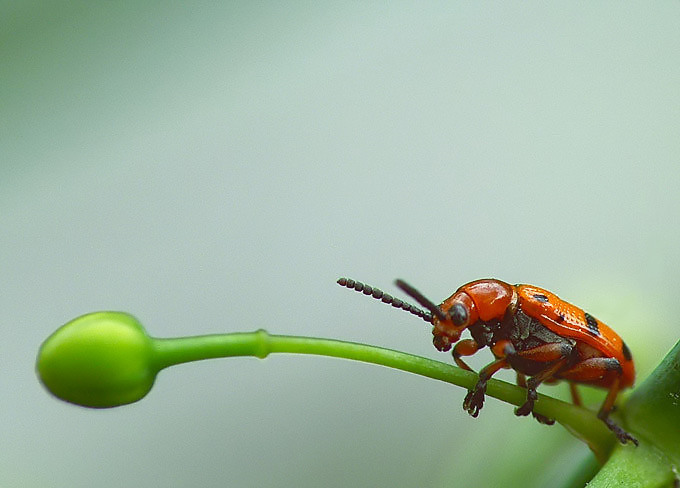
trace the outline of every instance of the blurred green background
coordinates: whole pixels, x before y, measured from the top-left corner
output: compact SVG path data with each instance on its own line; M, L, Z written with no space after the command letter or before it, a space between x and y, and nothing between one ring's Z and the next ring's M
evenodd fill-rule
M380 367L324 358L281 356L219 360L181 366L162 373L150 395L139 403L112 410L88 410L54 400L38 383L33 366L39 344L59 325L83 313L107 308L133 312L155 337L266 329L273 333L321 336L374 344L448 361L432 348L430 331L420 321L336 286L335 280L344 274L394 292L393 279L406 278L437 302L471 279L491 277L540 285L583 307L620 332L634 353L640 376L647 374L677 339L680 262L680 62L680 3L396 3L384 4L307 2L2 2L0 15L0 302L2 306L0 487L28 487L543 486L567 474L590 454L563 430L513 416L512 407L490 399L477 420L461 411L464 390ZM491 360L486 350L471 362L476 368ZM541 391L561 396L564 388L548 387ZM602 394L592 391L586 398L597 404Z

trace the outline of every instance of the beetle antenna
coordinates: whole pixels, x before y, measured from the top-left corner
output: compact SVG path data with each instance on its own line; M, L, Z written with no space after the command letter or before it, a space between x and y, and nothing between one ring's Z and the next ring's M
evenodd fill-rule
M432 314L406 302L390 295L377 288L371 286L348 278L341 278L336 281L340 285L380 300L384 303L392 305L393 307L402 309L421 318L428 323L432 323L433 319ZM440 314L441 314L441 310L437 309Z
M397 279L395 283L398 287L422 306L426 308L441 321L447 321L447 316L443 313L441 309L428 299L420 292L412 286L401 279Z

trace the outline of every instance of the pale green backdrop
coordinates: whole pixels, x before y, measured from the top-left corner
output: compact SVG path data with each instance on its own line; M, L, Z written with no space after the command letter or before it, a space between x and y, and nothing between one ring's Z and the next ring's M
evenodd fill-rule
M35 378L34 358L41 341L61 324L82 313L103 309L129 310L157 337L248 330L330 337L370 343L449 361L434 350L424 323L336 286L335 279L344 274L394 291L393 278L406 278L437 302L468 280L491 277L543 286L582 306L622 333L644 376L680 336L678 296L680 288L680 2L440 2L343 3L313 2L23 2L2 2L0 9L0 434L0 487L143 487L548 486L586 459L589 451L558 426L550 428L513 416L511 407L490 399L477 420L463 414L461 389L382 368L332 359L282 356L220 360L182 366L162 373L149 396L138 404L101 412L64 404L48 395ZM478 368L492 357L485 350L473 364Z

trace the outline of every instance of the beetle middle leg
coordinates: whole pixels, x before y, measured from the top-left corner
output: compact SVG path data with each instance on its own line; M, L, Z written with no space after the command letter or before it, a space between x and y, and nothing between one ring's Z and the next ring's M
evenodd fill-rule
M518 416L525 416L532 413L539 422L552 425L555 421L540 414L533 413L534 404L537 399L537 389L540 384L546 380L551 378L567 363L567 358L563 358L544 370L528 379L527 384L527 398L526 402L515 410L515 414Z
M521 365L543 363L547 366L528 379L526 383L527 393L527 399L525 403L514 411L517 416L523 416L533 413L533 407L537 397L537 389L540 384L546 381L553 379L556 374L568 364L573 348L572 344L556 342L544 344L527 350L516 352L509 357L510 363L515 369L522 369ZM544 416L537 414L533 415L542 423L553 423L551 420Z
M547 425L553 425L555 422L555 420L543 415L536 412L532 410L532 415L539 423ZM523 373L517 372L517 385L521 387L526 389L527 387L526 377Z

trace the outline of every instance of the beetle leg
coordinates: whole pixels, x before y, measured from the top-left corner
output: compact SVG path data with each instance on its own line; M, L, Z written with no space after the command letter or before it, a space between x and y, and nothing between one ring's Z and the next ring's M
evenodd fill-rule
M599 380L603 378L608 374L614 372L617 378L622 374L622 369L620 363L616 358L606 357L593 357L581 361L575 364L571 367L561 372L560 377L573 381L586 382L590 382Z
M547 425L553 425L555 421L545 416L532 411L533 416L539 423ZM522 373L517 372L517 385L521 387L526 389L527 385L526 376Z
M566 364L567 358L562 358L547 368L535 375L529 378L527 382L527 398L526 402L515 410L515 414L518 416L525 416L533 412L534 404L537 398L537 389L539 385L547 379L551 378L556 372ZM534 414L538 421L550 425L555 421L539 414Z
M577 406L582 406L582 403L580 394L577 388L575 383L570 381L569 386L573 404Z
M512 354L515 358L541 362L546 364L569 357L573 349L573 345L557 342L559 343L548 343L529 349Z
M540 423L546 425L554 425L555 421L555 420L548 417L544 415L538 413L532 410L532 416Z
M545 416L532 411L533 417L540 423L547 425L553 425L555 421ZM517 385L521 387L526 389L527 385L526 376L522 373L517 372Z
M459 367L469 371L473 371L461 358L461 356L470 356L476 353L481 347L472 339L465 339L457 342L453 348L452 353L455 362Z
M474 389L469 391L466 396L463 403L463 407L471 416L476 417L483 406L486 387L488 379L499 370L508 365L506 358L501 358L489 364L480 370L479 375L479 379Z
M619 390L620 378L617 378L612 385L603 404L597 414L598 418L603 421L608 428L614 433L620 442L624 444L628 441L633 442L636 446L639 445L638 440L610 419L609 416Z
M571 368L560 374L566 378L572 376L582 381L595 381L604 377L613 371L617 374L611 385L608 393L597 415L616 436L621 443L632 442L638 446L638 440L615 423L609 416L613 409L616 398L620 389L620 379L622 372L621 366L617 358L596 357L587 359L578 363Z
M551 380L558 371L566 365L574 346L563 343L549 343L537 347L515 353L509 357L511 363L524 360L545 362L548 366L537 374L531 377L527 382L527 399L525 403L514 411L517 416L523 416L533 413L533 406L537 398L536 388L544 381ZM539 414L533 414L539 422L550 424L555 422Z

